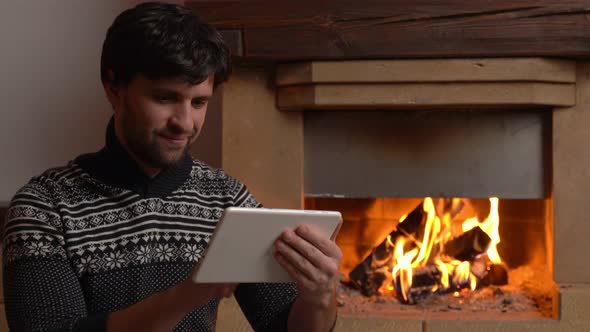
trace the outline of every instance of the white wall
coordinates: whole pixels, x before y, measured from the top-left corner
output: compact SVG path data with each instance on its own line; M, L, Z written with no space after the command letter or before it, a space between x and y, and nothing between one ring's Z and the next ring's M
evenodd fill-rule
M111 113L100 83L100 54L106 30L119 12L140 2L136 0L99 0L95 1L53 0L0 0L0 205L6 204L17 189L32 177L50 167L62 165L79 154L99 150L104 141L104 129Z

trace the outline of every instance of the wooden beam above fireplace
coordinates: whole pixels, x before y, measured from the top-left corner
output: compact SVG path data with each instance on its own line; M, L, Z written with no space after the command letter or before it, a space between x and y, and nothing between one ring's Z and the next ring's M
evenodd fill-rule
M234 54L248 58L283 60L326 59L375 59L390 58L536 56L587 58L590 54L590 22L587 18L590 8L588 0L470 0L363 0L320 1L314 0L292 0L276 1L252 0L248 1L192 0L185 3L205 20L220 29L233 30L231 41Z

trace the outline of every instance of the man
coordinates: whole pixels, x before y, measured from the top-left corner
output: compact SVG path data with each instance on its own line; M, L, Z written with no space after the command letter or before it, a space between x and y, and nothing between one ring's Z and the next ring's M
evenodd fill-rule
M229 54L218 33L198 20L187 8L169 4L145 3L120 14L109 29L103 47L100 78L115 115L107 127L106 146L98 152L80 156L66 166L49 170L33 179L16 193L10 205L4 231L4 287L7 319L12 331L214 331L218 299L234 294L253 328L258 331L328 331L333 327L336 317L334 281L341 254L337 246L308 227L285 231L275 243L276 259L297 282L290 284L195 284L188 277L204 250L224 208L231 206L259 207L244 185L224 173L190 157L187 152L203 125L208 101L217 85L226 80L229 73Z

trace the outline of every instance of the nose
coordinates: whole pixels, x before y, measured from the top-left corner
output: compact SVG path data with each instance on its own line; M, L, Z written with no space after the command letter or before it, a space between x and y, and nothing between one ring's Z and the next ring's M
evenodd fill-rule
M169 120L169 124L176 129L185 133L189 133L193 131L194 126L191 115L192 107L190 102L186 103L180 103L176 108L175 106L174 112L172 116Z

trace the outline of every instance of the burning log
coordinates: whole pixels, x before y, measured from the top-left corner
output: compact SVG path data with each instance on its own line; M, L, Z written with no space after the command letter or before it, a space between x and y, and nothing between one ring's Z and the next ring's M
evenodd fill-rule
M411 286L406 289L402 289L402 282L401 274L397 274L394 288L399 300L406 304L416 304L422 299L434 293L438 289L440 288L442 275L440 270L434 265L424 267L420 267L412 269L412 279Z
M447 272L446 269L441 270L439 265L429 265L424 267L412 268L412 279L411 284L407 282L404 286L402 275L408 276L407 271L401 271L396 275L394 288L396 291L396 295L401 302L407 304L415 304L429 295L437 293L442 294L471 288L475 290L475 286L470 283L476 282L476 278L470 275L468 262L464 262Z
M491 264L488 269L487 273L482 280L483 285L504 285L508 284L508 274L507 270L505 266L501 264Z
M491 238L479 227L475 227L470 230L446 243L444 249L444 253L449 256L461 261L470 261L474 260L476 256L483 254L487 251L491 242Z
M371 253L362 263L358 265L349 273L349 277L353 286L361 291L363 295L368 296L377 295L382 285L389 277L393 259L393 246L386 240L385 240L371 252ZM395 231L390 234L394 234Z
M422 204L419 204L406 218L403 222L397 225L397 228L390 233L388 239L386 239L378 246L358 265L349 273L350 283L354 288L360 289L361 293L366 296L370 296L379 294L379 290L387 280L391 280L391 271L393 263L393 256L394 244L399 236L405 236L413 239L421 229L424 223L424 214Z
M480 280L484 278L487 273L488 266L489 266L491 262L489 260L487 256L483 255L482 255L473 260L470 265L470 272Z
M419 233L423 231L425 220L425 214L423 210L423 204L419 204L402 222L398 224L396 229L402 234L410 238L416 238Z
M473 261L470 268L472 274L476 276L478 280L478 284L485 286L494 285L504 285L508 284L508 275L507 268L502 264L495 264L490 261L486 256L482 256Z

